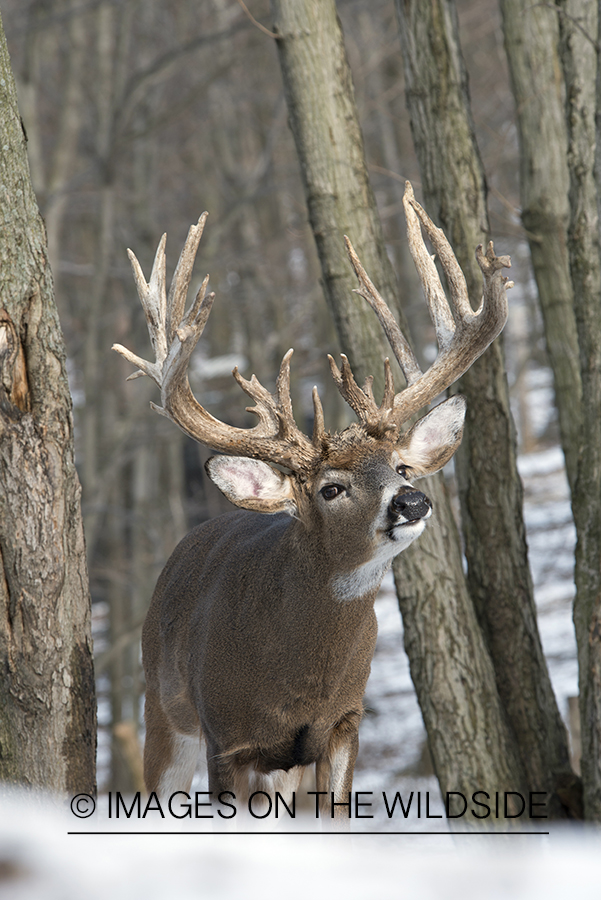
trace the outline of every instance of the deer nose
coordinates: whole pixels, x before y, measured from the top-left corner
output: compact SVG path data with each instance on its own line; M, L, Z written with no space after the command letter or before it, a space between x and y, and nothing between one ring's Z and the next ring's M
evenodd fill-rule
M398 494L394 496L390 504L390 510L394 516L401 516L408 521L415 521L423 518L428 515L432 507L432 503L426 495L420 491L409 489L401 489Z

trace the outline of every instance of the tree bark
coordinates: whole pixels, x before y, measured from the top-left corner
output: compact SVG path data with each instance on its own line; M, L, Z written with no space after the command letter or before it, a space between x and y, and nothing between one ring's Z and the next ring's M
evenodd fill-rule
M558 50L558 27L556 14L544 4L532 3L528 0L501 0L505 44L515 102L520 150L520 175L522 222L527 234L543 317L547 349L554 376L555 392L561 438L571 490L575 489L582 410L578 344L567 245L569 209L568 198L567 139Z
M364 375L381 367L382 342L353 291L355 284L343 251L343 232L348 233L370 276L393 310L399 305L383 242L374 199L367 180L362 138L354 101L351 77L333 0L272 0L272 9L291 125L299 156L311 222L322 265L326 295L333 310L341 343ZM518 790L526 782L499 701L492 665L465 586L458 540L442 479L431 479L426 488L437 510L437 520L414 545L397 559L396 578L405 630L405 642L442 792L460 791L470 796L477 785L489 790Z
M573 511L578 535L575 575L577 591L574 606L574 620L578 649L582 755L581 760L585 818L601 822L601 398L601 288L599 218L598 205L601 192L601 78L594 41L598 33L598 7L584 0L560 0L560 50L566 85L566 116L569 142L568 161L570 176L570 217L568 244L580 354L583 400L583 416L578 474L573 499ZM595 136L595 106L600 130Z
M340 338L359 382L369 375L374 375L376 393L383 390L383 357L389 354L378 322L366 303L352 293L357 285L344 248L343 235L348 234L367 271L379 275L379 291L395 313L399 310L396 277L387 256L374 197L368 177L361 133L356 111L353 86L334 2L274 0L271 4L289 115L289 122L296 144L311 224L322 268L324 292ZM362 335L361 352L357 352L357 335Z
M73 461L73 432L63 344L55 304L44 228L31 187L26 148L4 36L0 23L1 184L3 193L0 238L0 273L3 309L0 315L0 637L0 779L64 793L95 791L95 702L90 625L90 609L78 480Z
M554 815L563 815L556 791L571 781L567 736L552 689L538 631L522 513L522 488L516 465L515 429L511 413L501 345L497 340L460 381L460 389L469 401L463 444L456 456L468 573L468 586L493 659L498 691L515 737L529 789L555 795L549 809ZM425 203L448 234L465 276L472 305L477 308L482 293L481 276L473 250L489 236L485 179L472 125L466 73L459 43L457 18L453 0L437 0L426 4L411 0L397 0L408 107L421 172Z

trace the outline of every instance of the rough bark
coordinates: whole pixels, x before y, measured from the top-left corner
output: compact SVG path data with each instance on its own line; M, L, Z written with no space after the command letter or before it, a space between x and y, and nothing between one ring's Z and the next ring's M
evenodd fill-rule
M601 195L601 133L595 134L595 107L601 111L601 76L597 70L597 55L594 41L598 31L598 10L596 5L582 0L560 0L560 50L566 85L566 116L569 142L568 159L570 174L570 217L568 244L580 354L583 400L583 419L578 474L573 499L573 511L578 535L575 576L577 591L574 607L574 619L578 649L582 754L581 759L585 818L601 822L601 399L601 285L598 199Z
M567 232L569 213L568 197L567 140L560 64L558 54L558 27L556 14L543 3L532 3L528 0L501 0L505 45L515 100L520 152L520 179L522 222L527 234L543 317L547 349L553 373L561 439L570 487L574 491L578 461L579 433L582 418L580 374L578 360L578 344L567 245Z
M352 82L334 2L274 0L271 5L275 30L280 36L277 42L289 115L289 122L296 144L311 224L322 268L324 292L343 347L361 384L367 375L374 375L376 391L381 392L383 385L383 357L389 354L377 320L365 302L353 294L356 282L344 248L343 235L348 234L367 271L379 275L379 291L394 311L398 311L396 277L387 256L374 197L368 177ZM357 335L362 335L362 351L357 353Z
M3 309L0 330L0 779L61 792L93 791L95 786L95 702L90 627L90 610L78 480L74 465L71 408L65 366L65 355L53 295L53 284L47 258L46 236L31 185L25 143L3 31L0 24L0 71L2 222L0 233L0 279Z
M456 456L468 573L468 587L492 657L500 699L512 729L530 790L553 793L571 778L567 737L552 689L538 631L522 513L522 488L516 466L515 429L510 410L501 344L497 340L462 379L459 386L469 402L463 444ZM426 4L410 0L397 0L408 107L422 179L425 204L447 233L464 272L474 308L481 298L481 278L474 254L475 246L489 238L485 180L471 119L466 73L461 53L455 7L451 0L438 0ZM561 808L556 796L549 809L560 816Z
M393 309L398 305L373 197L366 178L363 146L343 39L333 0L271 0L291 125L301 165L311 223L322 262L325 290L334 313L341 343L363 375L381 365L381 340L375 336L373 323L364 319L343 252L342 233L347 230L370 275ZM441 479L431 479L426 488L437 510L437 523L428 528L417 544L397 558L397 584L405 630L405 641L442 791L461 791L470 796L476 786L489 790L518 789L525 782L500 705L491 662L464 583L457 534Z

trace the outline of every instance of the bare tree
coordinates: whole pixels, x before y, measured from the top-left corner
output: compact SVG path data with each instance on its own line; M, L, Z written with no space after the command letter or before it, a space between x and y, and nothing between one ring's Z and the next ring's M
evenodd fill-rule
M0 315L0 657L3 675L0 690L0 779L63 792L92 792L95 788L96 715L90 627L90 606L80 503L80 489L73 459L73 427L63 344L55 305L44 227L32 189L26 152L26 140L17 105L16 93L3 31L0 26L0 84L2 113L2 147L0 162L4 195L0 253L3 306Z
M582 0L563 0L559 5L560 51L566 85L566 118L569 138L568 159L570 175L570 217L568 244L580 354L583 417L577 479L573 496L573 510L578 536L575 573L577 592L574 605L574 621L578 646L581 735L582 747L581 764L586 818L601 822L601 430L601 288L599 218L599 199L601 195L601 132L595 133L595 110L601 110L601 72L598 68L598 8Z
M552 814L562 815L558 794L573 807L568 788L576 781L571 771L567 736L552 689L538 631L522 514L522 488L516 465L515 428L511 414L501 343L496 342L459 384L468 401L467 431L458 459L462 519L468 568L468 586L493 659L499 693L514 734L529 788L554 796ZM485 178L475 138L454 3L450 0L437 0L432 4L397 0L405 72L407 100L422 178L424 197L451 240L466 277L472 306L479 306L481 285L473 248L490 233L487 214Z
M578 362L578 345L567 246L567 231L569 214L568 193L567 138L558 50L558 17L544 4L532 3L528 0L500 0L505 44L515 102L520 151L521 218L528 240L545 328L546 345L554 375L556 403L569 483L574 490L578 461L579 433L582 418L580 372Z
M359 301L353 298L351 273L342 266L342 234L347 231L362 258L369 259L370 275L392 307L400 308L394 283L390 277L374 202L366 177L362 138L355 107L351 78L342 35L333 0L272 0L271 4L292 130L296 141L312 227L320 253L329 303L336 308L341 345L353 351L355 360L362 359L364 374L371 361L365 344L369 339L364 331L340 324L351 320L347 310ZM487 784L493 791L503 786L525 784L523 771L502 711L491 661L464 582L456 531L442 484L435 487L439 528L431 529L419 546L411 547L395 570L411 671L429 736L430 747L442 791L469 791L472 784ZM494 747L487 738L494 733ZM436 652L436 666L430 657Z

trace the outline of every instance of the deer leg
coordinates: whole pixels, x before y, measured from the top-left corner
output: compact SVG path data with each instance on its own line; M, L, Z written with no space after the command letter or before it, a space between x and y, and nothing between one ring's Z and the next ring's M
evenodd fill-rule
M200 748L200 730L192 734L181 734L172 725L164 712L159 698L153 693L147 691L145 704L146 736L144 752L144 778L147 790L156 793L161 797L167 798L177 791L189 792L195 770Z
M206 752L209 790L215 798L222 792L230 792L236 794L236 800L241 799L238 795L240 791L239 778L236 778L237 770L235 763L228 755L223 753L217 744L212 740L208 738L205 731L206 745Z
M358 722L346 720L332 731L328 747L327 754L318 761L316 767L317 792L324 792L320 799L320 816L330 823L334 819L336 830L350 827L350 805L354 767L358 751Z

